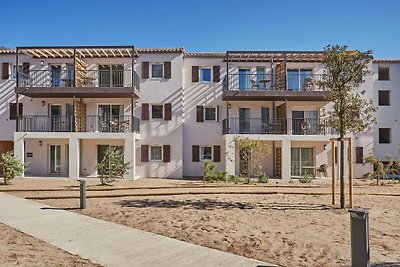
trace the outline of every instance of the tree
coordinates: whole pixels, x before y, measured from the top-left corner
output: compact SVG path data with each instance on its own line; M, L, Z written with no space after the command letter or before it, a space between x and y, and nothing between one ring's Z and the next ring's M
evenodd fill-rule
M262 167L261 162L264 157L271 152L270 147L266 145L263 141L259 140L253 140L247 137L234 137L234 146L238 149L239 153L240 161L241 168L244 169L247 177L247 182L250 183L250 177L256 175L261 172Z
M400 166L400 162L398 158L394 158L391 154L386 154L385 156L385 160L386 164L383 163L380 159L376 157L374 152L375 151L371 150L368 155L364 158L364 162L370 164L374 165L374 170L371 177L376 179L376 183L378 186L381 178L387 178L389 174L390 175L397 176L399 175Z
M361 132L370 127L375 121L373 114L376 110L371 99L365 99L365 90L360 90L359 86L364 82L363 78L370 73L368 66L372 59L372 51L361 52L357 50L353 51L348 51L347 46L331 45L324 48L324 57L323 59L324 71L322 79L318 84L327 90L327 94L326 98L333 104L332 108L325 113L328 118L327 123L336 131L339 136L340 148L340 168L339 172L340 182L340 207L344 208L345 199L344 190L344 138L346 134Z
M18 176L20 176L24 171L25 167L23 163L21 162L14 156L12 151L6 151L8 152L2 154L3 163L0 163L3 165L4 185L7 185L9 182L11 180Z
M122 177L129 172L127 171L132 168L130 162L124 163L124 155L122 149L118 148L107 148L105 155L101 161L101 162L97 163L96 167L100 180L101 184L104 185L108 182L112 182L116 179L124 178Z

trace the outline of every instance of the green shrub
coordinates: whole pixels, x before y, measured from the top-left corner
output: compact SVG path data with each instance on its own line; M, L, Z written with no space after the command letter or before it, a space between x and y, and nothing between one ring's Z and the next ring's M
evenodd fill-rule
M132 168L130 162L126 163L124 161L124 154L122 150L118 148L110 148L112 149L107 149L104 157L101 162L97 163L96 168L102 185L106 185L106 182L111 182L117 179L123 178L124 175L128 173L128 170Z
M258 176L258 183L268 183L269 179L269 178L268 174L267 176L265 172L260 172Z
M4 185L6 185L14 178L21 175L24 171L25 167L25 165L21 162L14 156L12 151L6 151L8 152L2 154L3 163L0 163L3 165Z
M299 180L300 183L310 183L312 182L312 178L309 174L305 173Z
M237 184L242 183L246 182L244 181L246 180L241 177L234 175L229 175L228 178L228 182L236 183Z

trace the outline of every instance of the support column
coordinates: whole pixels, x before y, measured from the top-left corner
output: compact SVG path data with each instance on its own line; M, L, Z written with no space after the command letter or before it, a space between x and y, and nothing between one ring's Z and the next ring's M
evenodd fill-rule
M77 138L70 138L69 141L69 178L72 179L78 179L80 174L80 154L79 139Z
M281 152L282 150L281 161L281 169L282 181L288 182L291 178L291 140L286 138L282 140L282 145Z
M135 161L136 163L135 156L135 140L133 136L131 136L125 138L124 153L124 159L125 163L130 162L130 166L133 167L127 171L129 172L123 177L126 179L135 179L136 177L136 166Z
M24 152L25 154L24 147L24 139L22 134L25 134L23 133L14 133L14 155L23 165L24 163ZM25 170L21 175L22 179L25 175Z
M232 136L226 135L225 142L225 170L228 174L232 175L236 175L236 170L235 172L236 162L235 157L236 155L235 150L235 146L234 141Z

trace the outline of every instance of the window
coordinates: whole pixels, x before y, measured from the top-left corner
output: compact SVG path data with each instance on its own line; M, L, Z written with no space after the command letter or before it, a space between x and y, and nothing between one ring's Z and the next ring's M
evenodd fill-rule
M307 90L310 82L310 80L312 77L312 70L310 69L288 69L287 72L287 84L288 90L298 91L302 90L303 91Z
M151 116L152 119L163 119L163 105L152 105L151 110L152 113Z
M356 147L356 163L358 164L362 164L363 162L363 147Z
M151 71L152 69L151 76L153 78L163 78L163 64L159 63L153 63L151 66Z
M390 91L379 90L378 93L378 105L381 106L389 106L390 104Z
M204 115L205 121L216 121L216 107L205 107L204 110Z
M111 65L100 65L98 66L99 72L99 78L98 76L99 83L99 87L123 87L124 83L124 65L122 64L115 64Z
M162 146L160 145L153 145L155 146L150 146L150 156L149 154L150 161L161 161L162 159Z
M391 141L391 128L379 128L379 143L390 143Z
M389 66L378 66L378 80L382 80L381 81L385 80L389 80Z
M211 82L212 80L211 68L200 68L200 81L203 82Z
M207 161L205 160L211 161L212 159L212 147L210 146L202 146L200 149L200 159L203 161Z

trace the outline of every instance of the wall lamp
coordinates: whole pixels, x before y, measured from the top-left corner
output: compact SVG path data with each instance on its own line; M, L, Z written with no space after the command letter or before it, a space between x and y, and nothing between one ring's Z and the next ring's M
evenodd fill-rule
M45 101L41 101L43 107L44 105L45 107Z
M40 62L41 66L45 65L44 64L44 61L42 59Z
M43 144L41 140L38 141L40 147L41 145L42 147L42 143Z
M229 102L228 107L228 109L231 109L231 104Z

